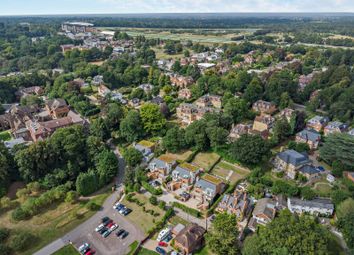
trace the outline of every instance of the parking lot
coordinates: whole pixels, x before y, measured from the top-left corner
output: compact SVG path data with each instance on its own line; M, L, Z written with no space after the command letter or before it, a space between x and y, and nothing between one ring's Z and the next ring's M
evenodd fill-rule
M139 241L143 239L144 235L142 231L130 222L123 216L119 214L116 210L112 208L113 204L112 204L111 208L100 215L100 217L95 217L95 220L89 221L86 225L84 229L88 231L83 231L77 235L77 237L70 241L78 248L84 243L89 243L91 250L95 251L97 255L120 255L126 254L129 250L129 245L135 241L135 240ZM96 227L101 224L101 218L107 216L115 222L119 227L114 231L106 238L102 237L99 233L95 231ZM116 232L120 229L123 229L129 232L129 234L126 238L122 239L116 236Z

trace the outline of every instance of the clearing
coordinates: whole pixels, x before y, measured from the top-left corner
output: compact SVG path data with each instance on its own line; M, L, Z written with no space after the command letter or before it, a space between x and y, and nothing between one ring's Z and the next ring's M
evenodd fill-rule
M175 158L177 160L183 162L181 161L186 161L188 158L193 152L190 150L185 151L180 153L166 153L165 155L169 156L170 157Z
M222 160L214 167L211 173L214 175L219 177L233 184L240 180L244 179L250 172L250 170L243 167L238 166L234 164L229 163L223 160Z
M126 216L130 222L131 222L141 229L146 233L152 228L155 226L155 222L157 222L162 219L163 216L165 212L161 209L159 207L155 206L150 203L148 198L145 195L137 193L133 193L134 195L133 197L143 203L145 204L141 206L134 202L129 202L126 197L123 199L122 203L127 207L133 210L132 211L129 215ZM146 212L148 210L152 210L157 213L160 215L156 216L149 214L151 213ZM145 211L144 212L143 207L145 207Z
M53 255L78 255L80 254L72 245L68 245L64 247L57 251L58 252L53 253Z
M193 163L202 168L206 171L204 172L209 172L211 168L212 167L220 160L220 156L218 154L211 152L210 153L206 152L204 153L199 153L197 154L192 162Z

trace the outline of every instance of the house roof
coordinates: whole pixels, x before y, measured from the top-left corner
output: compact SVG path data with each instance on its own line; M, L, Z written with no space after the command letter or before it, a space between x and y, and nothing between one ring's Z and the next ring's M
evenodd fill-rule
M194 224L191 224L186 227L181 231L179 233L175 238L175 242L179 243L181 245L186 249L190 251L192 251L198 244L203 237L204 233L205 233L205 229L193 223Z
M60 98L56 99L48 100L46 103L50 109L56 109L62 107L67 106L66 101L63 99Z
M193 172L198 171L196 170L201 169L198 166L185 162L181 164L177 167L182 168L188 171Z
M270 219L273 219L275 216L275 210L273 207L272 202L270 198L263 198L259 200L258 201L254 209L252 214L255 216L262 214L266 216Z
M315 123L324 124L329 121L328 117L326 117L317 115L315 116L309 120L308 119L308 123L315 124Z
M217 185L223 182L222 179L219 178L215 176L208 174L206 174L201 178L208 182L213 184Z
M302 166L299 170L300 172L304 174L308 174L311 175L316 174L320 172L321 171L317 169L317 168L312 165L306 165Z
M288 198L288 202L289 202L291 206L311 207L314 208L322 208L332 210L334 210L334 206L331 200L329 199L322 198L318 198L311 200L304 200L297 198Z
M168 155L164 154L162 155L158 158L158 159L167 163L174 163L176 161L175 158L172 157Z
M279 152L277 156L282 160L289 164L293 165L296 167L305 164L309 162L309 159L307 155L305 154L300 153L294 150L285 150L287 151Z
M137 144L144 147L152 147L156 144L150 141L144 140L142 140Z
M316 131L312 129L305 129L301 131L296 135L298 136L302 138L302 139L309 140L315 142L320 140L321 138L321 134Z

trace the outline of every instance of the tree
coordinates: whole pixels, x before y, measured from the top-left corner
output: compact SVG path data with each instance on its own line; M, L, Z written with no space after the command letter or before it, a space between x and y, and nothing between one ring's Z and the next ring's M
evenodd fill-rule
M231 145L229 153L230 153L230 156L236 160L246 164L256 164L261 162L269 153L269 147L267 143L258 135L252 135L244 134L246 135L241 135L241 137L233 143Z
M226 115L232 116L234 123L238 123L240 122L249 116L249 112L247 104L245 100L243 99L236 98L232 98L228 100L224 107L224 111Z
M13 250L18 251L23 251L27 249L33 245L36 241L37 237L32 234L28 232L20 232L13 237L10 243L10 246Z
M128 166L133 167L137 166L142 160L143 155L142 154L141 152L137 150L133 147L130 147L124 151L123 156L125 161Z
M279 109L284 109L288 107L292 104L292 101L288 93L289 92L285 92L281 94L280 98Z
M274 131L273 129L274 134L274 138L275 138L277 142L281 142L287 139L291 134L291 128L287 120L283 117L283 118L277 120L274 126Z
M211 128L207 128L207 134L210 141L210 146L213 148L217 148L226 144L228 135L229 133L227 130L221 127L209 127Z
M347 244L351 251L351 253L354 252L354 200L351 198L349 198L344 201L340 203L336 211L338 219L337 224L343 234L345 240Z
M315 198L316 196L316 192L312 189L309 187L302 187L301 190L301 195L302 199L309 200L311 200Z
M120 122L124 115L124 112L121 106L116 103L112 103L108 105L108 109L106 121L108 127L112 130L119 128L119 126Z
M123 138L124 138L130 143L138 140L143 137L144 132L143 128L142 121L138 112L133 110L128 112L127 116L121 121L120 126L120 132Z
M212 229L206 234L206 244L214 254L221 255L234 255L239 254L238 237L238 232L236 227L237 225L236 214L231 214L223 213L217 215L214 220L212 225Z
M6 193L6 189L10 181L10 173L12 173L14 169L15 164L12 156L9 152L9 150L5 147L4 143L0 142L0 197L1 197Z
M153 205L157 205L158 203L157 197L153 195L149 198L150 203Z
M113 151L109 150L103 150L98 156L96 165L97 171L99 178L99 182L100 186L102 186L112 181L113 177L117 176L118 170L118 160L116 156Z
M185 133L184 129L180 129L179 127L173 127L167 131L165 136L163 138L163 146L169 151L173 153L176 153L185 148L186 144L185 139Z
M342 164L350 169L354 169L354 137L348 134L343 133L336 133L328 136L324 142L323 146L320 149L320 157L325 161L330 164L336 161L340 162Z
M91 170L92 171L90 171L86 173L80 173L76 180L76 191L80 194L84 196L85 196L89 195L98 190L99 186L99 181L97 176L95 172Z
M262 84L259 78L258 77L254 77L256 78L253 78L250 84L246 87L245 92L243 96L246 101L250 103L253 103L262 98L263 93L263 89Z
M147 103L142 106L140 110L140 114L144 127L145 131L154 135L160 134L162 130L164 130L166 124L166 120L160 111L160 109L158 105L150 103Z
M103 140L105 140L109 138L110 137L110 133L106 123L104 119L103 118L100 118L93 120L90 126L90 133L95 136L99 137Z

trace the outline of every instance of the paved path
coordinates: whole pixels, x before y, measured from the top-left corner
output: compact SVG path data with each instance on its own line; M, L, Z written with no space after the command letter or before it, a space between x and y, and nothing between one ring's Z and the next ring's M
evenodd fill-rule
M54 241L35 253L33 255L48 255L52 254L66 245L71 241L79 239L83 234L92 232L92 226L96 226L98 222L100 222L101 218L105 216L111 217L113 219L119 217L119 221L123 223L131 232L131 238L141 239L144 237L142 231L135 227L122 217L113 210L112 206L116 201L119 196L119 192L121 192L121 188L110 195L106 200L102 206L102 209L93 216L83 223L62 237ZM121 155L117 148L114 145L110 144L109 145L117 157L119 161L119 167L116 180L116 185L121 185L123 181L124 176L125 164L124 160ZM119 254L116 250L112 253L107 252L101 252L98 254Z

